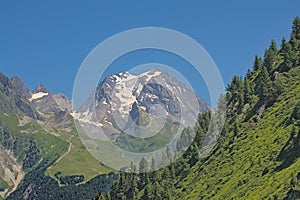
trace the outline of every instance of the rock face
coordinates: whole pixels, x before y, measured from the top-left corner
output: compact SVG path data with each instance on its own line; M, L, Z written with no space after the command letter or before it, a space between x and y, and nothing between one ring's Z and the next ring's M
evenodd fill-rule
M46 93L50 94L50 91L46 88L42 85L44 84L39 84L32 93L34 94L37 93Z
M68 98L62 94L56 94L52 95L48 89L46 88L41 84L36 87L36 88L32 93L30 98L29 99L31 105L34 109L38 111L41 116L45 119L46 119L48 125L52 127L68 127L72 122L72 118L68 117L72 111L72 101Z
M50 91L41 84L36 87L36 88L32 93L30 98L29 99L29 100L34 108L40 112L46 114L58 113L61 111L65 111L70 113L72 109L72 105L71 100L66 97L62 94L57 94L51 95Z
M13 77L12 79L11 77L11 82L13 90L14 90L16 95L23 97L25 99L26 99L30 98L31 94L30 90L26 87L22 80L18 77Z
M209 109L208 104L194 94L184 83L180 82L167 73L153 70L137 75L133 75L127 72L117 74L106 77L104 81L99 84L95 91L73 115L77 119L86 127L94 127L95 134L88 135L93 138L97 137L96 132L96 127L101 127L102 130L110 130L105 132L107 136L116 139L121 132L141 132L141 126L147 129L155 129L162 125L161 122L166 121L172 124L179 124L187 126L195 125L194 124L198 114Z
M41 84L38 85L32 93L25 85L20 78L16 77L11 78L11 79L0 73L0 91L3 95L0 96L0 109L4 111L6 110L12 112L16 113L21 112L27 116L33 119L44 120L48 118L55 121L62 118L62 115L67 116L72 112L72 104L70 99L61 94L57 94L51 95L50 91Z
M14 77L10 79L4 75L0 73L0 91L3 95L1 97L1 103L0 108L3 110L7 110L15 112L21 111L22 112L26 115L34 119L38 118L37 114L35 111L31 106L29 100L28 102L28 97L30 97L30 91L18 77Z
M54 93L53 98L57 105L61 110L66 110L64 111L72 112L72 103L71 99L68 98L62 94L55 94Z

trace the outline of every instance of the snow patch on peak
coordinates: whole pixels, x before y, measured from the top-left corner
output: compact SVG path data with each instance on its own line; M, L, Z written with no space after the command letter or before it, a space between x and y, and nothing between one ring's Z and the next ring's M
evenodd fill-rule
M120 103L119 104L114 106L113 108L114 110L118 110L123 114L128 114L131 108L132 104L136 101L136 97L133 93L139 93L142 89L143 85L140 83L139 79L141 78L145 78L145 83L147 83L152 78L157 76L161 74L161 72L152 70L143 73L139 75L133 75L128 72L120 73L118 77L118 75L113 75L116 81L116 85L114 89L115 93L115 96L119 99Z
M30 101L42 98L42 97L50 95L48 94L50 93L39 92L37 93L32 94L31 98L29 98L29 102Z
M146 76L146 82L147 82L152 78L160 75L162 72L158 71L154 71L152 70L147 72L146 72L139 75L139 77L142 77Z

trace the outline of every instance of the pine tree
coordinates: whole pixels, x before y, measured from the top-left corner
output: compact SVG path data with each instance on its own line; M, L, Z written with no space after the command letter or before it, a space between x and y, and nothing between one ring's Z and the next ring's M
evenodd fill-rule
M280 49L283 49L286 43L286 39L283 37L281 41Z
M270 73L272 71L277 61L276 59L277 53L277 48L275 40L272 39L270 47L265 51L263 65L264 63L264 65Z
M243 82L242 78L235 75L232 80L230 84L228 85L227 90L230 93L227 93L227 98L228 102L232 104L232 105L236 105L237 103L237 107L238 111L242 111L241 110L244 100L244 95Z
M136 166L132 163L131 164L130 184L130 187L127 193L128 200L129 199L137 199L138 191L138 184L137 171Z
M300 19L297 15L293 21L292 32L291 31L291 36L294 35L297 40L300 40Z
M256 90L255 90L257 95L258 95L261 101L266 104L267 103L271 101L272 91L271 92L272 87L272 83L268 72L265 66L264 66L260 72L257 78Z
M156 180L157 178L156 173L157 175L156 170L157 169L155 160L152 156L151 162L149 176L150 181L152 182Z
M262 60L259 56L255 55L255 61L254 59L253 69L254 71L258 71L261 70L263 63L262 65Z
M198 146L202 146L201 145L206 133L198 122L197 122L195 127L196 131L196 135L195 136L194 141Z
M293 64L295 67L300 65L300 18L298 17L296 17L293 22L292 30L291 34L290 41L292 47L293 55L291 55Z
M251 70L249 68L246 73L246 76L244 76L248 79L250 79L252 74Z
M283 62L281 64L279 68L280 71L283 72L289 71L292 67L296 65L297 58L297 54L293 49L292 44L289 42L285 44L282 50L282 52L281 54L283 58Z
M251 99L253 94L253 90L249 83L248 78L245 77L244 80L244 101L245 105L247 103L251 103Z
M121 172L119 181L118 185L117 194L116 193L117 198L121 200L125 200L126 198L126 186L127 188L125 173L122 173Z
M139 189L142 190L145 186L147 184L148 178L148 163L146 159L146 158L143 157L140 162L139 165Z
M298 66L300 63L299 64L300 50L300 40L296 39L296 36L294 35L292 35L290 40L289 43L291 44L292 50L292 54L289 56L292 58L292 62L294 67Z
M199 154L200 156L200 151L198 145L197 147L196 143L193 143L190 148L190 152L191 156L189 160L190 166L194 166L199 160L200 158Z

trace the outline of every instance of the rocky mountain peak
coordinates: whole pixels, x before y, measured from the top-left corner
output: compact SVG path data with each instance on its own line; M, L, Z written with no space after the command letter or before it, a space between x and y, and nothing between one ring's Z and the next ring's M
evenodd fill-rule
M43 84L40 83L33 91L32 93L34 94L37 93L46 93L50 94L50 91L46 88L45 88Z
M26 99L28 99L31 95L30 91L19 77L15 76L10 79L11 81L12 86L15 91L17 95L24 97Z
M196 119L199 112L207 111L210 106L201 99L185 84L179 81L167 73L153 69L139 74L132 74L128 72L124 72L107 76L98 86L94 92L73 115L77 119L90 128L89 125L98 126L111 131L111 134L115 136L121 132L118 130L126 131L133 131L140 124L148 124L150 115L155 116L159 120L162 115L167 118L168 122L172 124L183 124L188 126L196 123L191 118ZM187 118L181 121L182 116Z

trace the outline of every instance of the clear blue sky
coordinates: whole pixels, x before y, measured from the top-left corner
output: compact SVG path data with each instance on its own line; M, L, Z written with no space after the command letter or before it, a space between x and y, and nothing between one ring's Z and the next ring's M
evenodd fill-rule
M293 18L300 15L300 1L295 0L289 1L248 1L247 3L236 1L166 1L162 3L156 0L154 3L133 1L126 2L116 1L92 1L65 1L61 3L57 1L0 1L0 72L10 76L20 76L27 86L32 90L37 84L42 83L54 93L61 92L71 97L74 79L80 65L89 52L99 43L109 37L119 32L138 27L153 26L169 28L179 31L195 39L205 48L217 64L226 84L230 81L233 74L244 75L248 68L252 67L253 59L255 54L262 56L265 49L269 46L270 41L273 37L279 45L282 36L289 38ZM127 59L120 59L108 70L107 74L122 71L128 66L152 62L167 62L168 55L162 54L158 56L158 52L148 52L147 57L145 53L136 56L128 55ZM193 87L198 88L196 93L208 100L207 94L201 94L203 89L200 83L191 78ZM185 75L193 78L193 72L186 67L183 62L178 61L176 65L181 65Z

